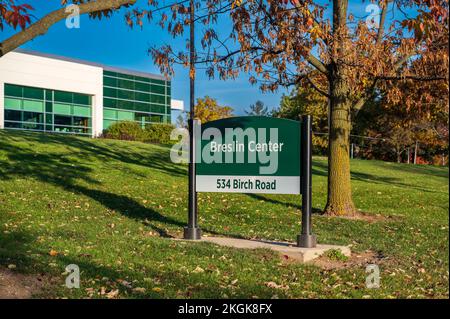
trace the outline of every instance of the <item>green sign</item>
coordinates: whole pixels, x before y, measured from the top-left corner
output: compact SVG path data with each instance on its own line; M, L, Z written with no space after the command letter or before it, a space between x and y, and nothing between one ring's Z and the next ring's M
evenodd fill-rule
M196 192L228 192L251 193L296 194L300 194L300 122L277 118L253 116L246 117L236 117L209 122L201 125L201 130L196 135Z

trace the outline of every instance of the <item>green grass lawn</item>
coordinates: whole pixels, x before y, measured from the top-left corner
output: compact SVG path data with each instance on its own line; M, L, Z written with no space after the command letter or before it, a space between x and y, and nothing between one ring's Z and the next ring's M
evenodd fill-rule
M187 167L170 163L168 148L140 143L18 132L0 131L0 265L14 267L14 272L29 274L46 274L50 282L36 297L98 298L116 296L122 298L339 298L449 298L448 246L449 234L448 168L356 160L351 161L354 201L362 212L385 217L371 222L313 215L313 229L320 243L351 245L356 254L370 250L379 256L381 280L379 289L366 289L365 284L365 264L331 269L282 261L278 255L266 250L247 251L221 247L206 243L177 241L169 237L180 237L187 218ZM291 195L218 194L203 193L199 195L199 222L204 233L217 235L294 241L300 229L300 197ZM315 158L313 165L313 205L315 212L323 209L326 199L326 158ZM65 288L65 266L76 263L81 269L81 289Z

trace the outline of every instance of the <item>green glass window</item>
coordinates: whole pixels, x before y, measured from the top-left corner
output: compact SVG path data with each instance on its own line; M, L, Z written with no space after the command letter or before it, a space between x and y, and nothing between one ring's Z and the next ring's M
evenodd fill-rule
M155 123L162 123L163 121L163 116L161 115L151 115L150 122Z
M76 116L90 117L91 115L91 111L90 107L79 106L75 105L74 107L73 105L73 115Z
M150 104L137 102L135 104L135 110L145 112L150 112L151 107Z
M150 102L150 95L146 93L136 92L135 93L135 97L136 101L146 102Z
M163 86L165 85L165 81L163 80L151 79L151 83L156 84Z
M7 96L19 97L23 97L23 89L21 86L9 84L5 84L4 89L5 89L5 93L3 93Z
M46 123L48 124L52 124L53 122L53 115L50 113L46 113L45 120Z
M119 112L118 110L117 115L118 120L134 120L134 112L120 111Z
M165 86L153 85L151 85L151 91L152 93L165 94Z
M107 97L117 98L118 90L116 89L104 87L103 92L104 96Z
M89 95L74 93L73 96L73 103L75 104L86 105L90 106L91 104L91 98Z
M117 97L121 99L134 100L135 98L135 93L134 91L118 90L118 95Z
M86 117L73 117L72 125L75 126L87 127L91 126L90 123L90 119Z
M116 122L117 121L111 120L104 120L103 123L103 128L106 129L110 127L110 126Z
M138 81L143 82L150 83L150 79L148 78L143 77L139 76L135 76L135 80Z
M117 87L117 79L115 78L108 77L104 77L104 85L106 86Z
M105 70L103 71L104 75L112 76L113 77L117 77L117 73L115 72Z
M68 92L58 91L54 91L54 100L58 102L68 103L72 103L73 101L73 94Z
M135 89L138 91L149 92L150 90L150 84L146 83L136 82L135 85Z
M90 118L91 114L91 96L86 94L50 90L46 89L5 84L5 127L10 128L47 131L52 131L82 134L91 134L91 129L92 123ZM54 99L58 103L53 103Z
M143 124L153 122L159 123L164 122L171 117L165 117L170 114L170 95L171 85L170 81L152 79L145 77L108 71L104 71L104 99L103 104L104 108L103 115L105 121L104 128L106 128L110 125L112 120L133 120ZM117 109L117 111L109 109L107 108L112 108ZM150 113L160 113L158 114L152 114ZM129 112L124 111L129 109Z
M117 73L117 77L120 78L131 80L135 80L135 77L132 75L125 74L121 73Z
M53 91L49 90L45 90L45 96L47 101L52 101L53 99Z
M54 120L55 125L60 125L71 126L72 124L72 117L68 116L55 115Z
M21 99L5 98L5 102L4 104L6 109L22 110L22 101Z
M104 98L104 107L109 107L116 108L117 106L117 100L108 98Z
M156 95L151 95L151 101L152 103L165 104L165 98L164 96Z
M38 99L43 100L44 98L44 90L39 88L25 87L23 89L23 97L33 99Z
M44 103L45 102L41 101L23 100L23 110L27 111L36 112L44 112Z
M44 115L43 113L27 112L23 112L23 117L22 121L24 122L39 123L44 123Z
M117 119L117 111L115 110L108 109L104 109L103 112L103 117L109 119Z
M56 114L71 115L71 106L67 104L63 104L55 103L53 106L54 113Z
M126 80L120 79L118 81L118 85L116 85L120 88L126 88L124 89L134 90L134 83L135 82Z
M151 108L151 111L155 113L165 113L165 107L162 105L155 105L153 104Z
M29 130L36 130L43 131L44 129L44 125L38 123L30 122L23 122L22 125L22 129Z
M51 102L46 102L45 104L46 112L50 112L49 113L53 112L53 103Z
M23 112L12 110L5 110L5 115L4 117L5 121L21 121L21 113Z
M18 129L22 128L22 123L13 122L9 122L5 121L5 128L14 128Z
M134 102L131 101L119 100L117 102L117 108L121 109L130 110L134 110Z

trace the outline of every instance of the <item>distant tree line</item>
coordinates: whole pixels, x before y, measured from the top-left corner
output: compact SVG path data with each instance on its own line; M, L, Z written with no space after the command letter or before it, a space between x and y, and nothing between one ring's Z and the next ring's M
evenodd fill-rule
M432 96L424 97L424 92L411 83L410 85L401 85L402 94L396 99L389 98L387 93L380 90L361 110L352 116L351 143L349 153L353 151L353 157L409 163L447 165L449 150L449 108L447 91L448 89L446 83L434 83L427 91ZM319 94L314 89L306 87L297 87L288 95L282 95L280 107L272 112L272 116L298 120L300 115L309 114L313 116L313 150L315 154L326 155L328 144L328 103L326 98ZM421 99L427 99L422 103L425 107L418 107L416 102Z
M404 98L397 101L389 100L381 90L378 95L370 100L358 113L353 115L349 156L365 159L374 159L407 163L447 165L449 148L448 141L449 136L448 127L448 103L445 99L445 85L440 88L435 86L433 94L437 95L428 108L420 108L408 106L408 99ZM328 146L328 100L311 87L295 87L289 94L282 96L279 107L269 109L260 99L243 111L249 116L267 116L299 120L301 115L310 114L313 119L313 152L317 155L326 155ZM197 99L195 110L195 116L203 123L233 116L233 108L229 106L221 106L216 99L209 96ZM176 127L187 127L187 113L181 113L176 120ZM401 88L405 90L414 90L414 86ZM419 93L411 91L411 97Z

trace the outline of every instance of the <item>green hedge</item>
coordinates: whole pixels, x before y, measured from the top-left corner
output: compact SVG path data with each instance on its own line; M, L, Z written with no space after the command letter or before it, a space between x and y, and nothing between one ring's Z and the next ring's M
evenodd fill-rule
M176 141L171 141L170 139L170 135L175 126L171 124L148 124L145 128L145 140L146 142L166 144L172 144Z
M171 141L170 138L171 131L176 127L171 124L147 124L144 130L139 123L131 121L120 121L113 124L107 129L103 131L102 137L106 138L123 140L138 141L153 143L166 144L172 144L176 141Z
M116 122L103 132L103 137L113 139L125 140L138 141L144 141L144 132L139 124L135 122L131 121L120 121Z

